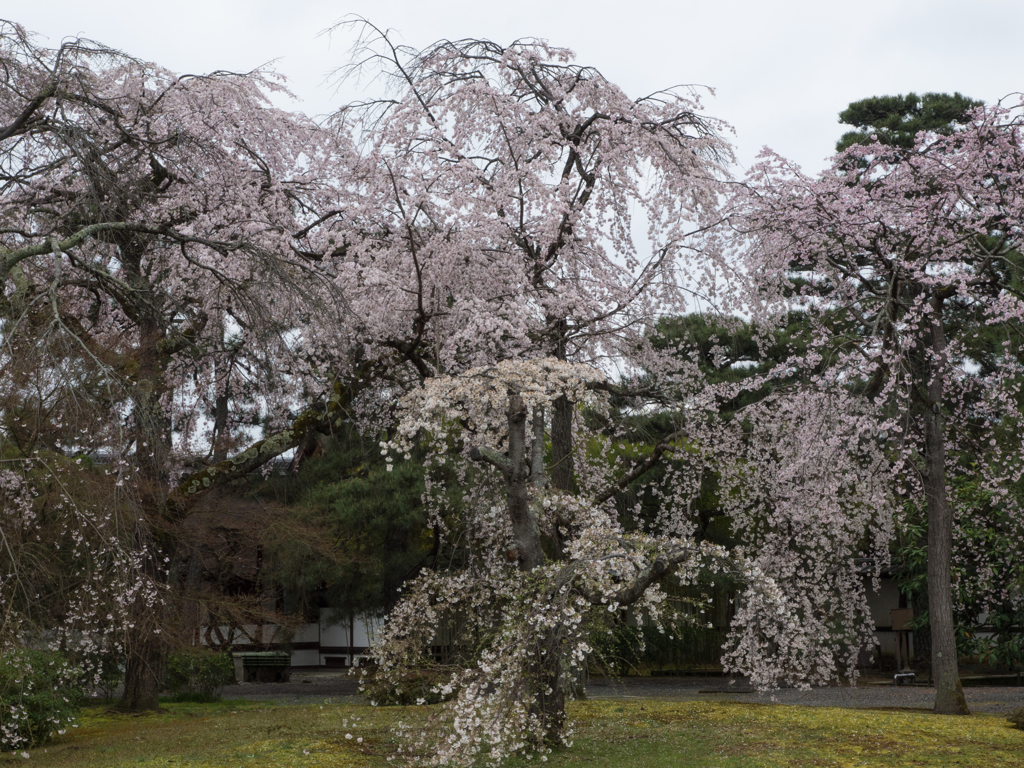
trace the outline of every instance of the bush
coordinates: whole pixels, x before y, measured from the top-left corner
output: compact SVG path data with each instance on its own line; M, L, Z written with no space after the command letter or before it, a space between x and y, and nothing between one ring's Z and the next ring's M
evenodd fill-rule
M220 693L224 686L235 682L234 665L230 653L218 653L203 647L192 647L169 655L165 685L176 701L203 702L212 702L220 699Z
M591 664L605 674L613 675L621 675L638 672L642 662L641 655L642 632L639 628L628 625L617 619L611 618L605 623L601 623L591 635L589 643L593 649L593 654Z
M1008 714L1007 718L1014 727L1020 730L1024 730L1024 706L1017 708Z
M639 674L648 670L652 672L667 670L678 672L720 668L720 660L727 630L706 627L688 622L685 618L666 623L663 632L653 625L631 626L616 618L597 625L591 633L589 643L594 651L591 662L594 668L610 675Z
M14 649L0 653L0 750L4 751L34 747L59 734L74 720L82 703L81 672L58 653L38 650Z

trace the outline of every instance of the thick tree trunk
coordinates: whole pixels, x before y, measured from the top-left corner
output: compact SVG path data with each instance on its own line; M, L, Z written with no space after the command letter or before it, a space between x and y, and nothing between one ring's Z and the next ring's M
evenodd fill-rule
M157 710L159 706L159 693L164 661L164 647L160 635L154 633L155 622L143 620L141 628L137 623L129 642L126 665L124 690L117 706L120 710L135 712ZM160 613L159 607L155 606L152 611Z
M530 460L530 483L539 489L543 489L547 482L544 459L545 416L543 407L539 406L534 409L532 427L532 440Z
M554 401L551 426L552 458L551 477L552 485L555 489L571 494L576 492L573 455L573 429L574 406L564 395ZM566 342L567 324L564 319L555 320L549 319L549 323L557 335L555 357L560 360L567 361L567 349Z
M509 447L505 473L508 509L518 551L518 561L521 571L528 572L544 564L544 557L541 531L528 497L528 483L531 473L535 482L543 475L543 462L540 453L543 435L543 413L534 414L531 439L533 444L529 465L527 450L527 409L519 392L510 392L508 413ZM563 680L561 650L558 646L558 633L556 628L546 631L542 644L548 651L534 660L537 696L531 708L541 721L545 742L550 745L558 744L565 726L565 686Z
M930 627L925 625L924 629L912 632L914 658L919 664L931 659L931 642ZM916 593L911 603L915 616L923 616L929 614L927 590Z
M565 727L566 715L566 693L562 678L562 663L560 654L555 653L547 663L540 680L540 691L535 709L542 724L545 743L549 746L557 746L560 742ZM543 659L537 664L544 664Z
M229 400L229 394L226 392L217 396L215 402L215 417L213 435L213 443L212 460L215 464L226 461L229 441L227 431Z
M508 511L518 552L519 568L526 573L544 564L544 560L540 529L530 507L528 495L528 484L529 468L527 462L527 409L519 392L509 392L508 414L509 444L507 463L504 468Z
M145 574L156 585L166 581L157 565L158 554L174 558L174 552L159 551L154 535L154 526L166 508L171 424L162 407L164 360L159 351L159 343L163 336L162 329L154 322L143 322L140 329L139 364L134 397L135 447L141 486L139 517L135 524L135 546L145 559ZM165 658L163 631L164 610L161 604L149 605L141 598L137 598L137 603L131 607L133 625L128 639L124 691L117 708L129 711L155 710L159 708L159 690Z
M568 495L577 493L573 452L573 425L575 406L564 394L552 403L551 436L552 452L551 487ZM549 645L549 660L548 677L542 689L553 691L541 697L539 703L541 719L544 725L545 740L551 746L555 746L564 730L566 697L571 693L572 684L564 674L562 656ZM567 323L564 318L556 321L551 325L557 334L555 356L562 361L567 360ZM561 521L556 519L553 528L553 538L554 560L565 560L565 542L568 537L568 532L563 533ZM583 689L586 685L581 681L577 681L577 687Z
M165 610L160 601L150 606L141 595L130 608L132 623L126 645L126 663L123 694L116 708L133 712L159 709L160 684L165 662L165 649L163 629ZM161 580L155 559L157 554L148 523L142 519L136 522L135 539L136 548L145 552L145 571L148 578L154 582Z
M944 420L941 408L943 397L943 380L946 364L946 344L941 317L942 301L936 297L932 302L930 337L931 360L928 368L930 375L927 390L929 402L923 415L925 472L924 485L928 516L928 538L927 563L929 618L931 634L932 679L936 690L934 709L935 713L961 715L970 714L959 678L953 614L951 579L953 511L947 496L945 462Z
M925 462L926 466L925 489L928 511L928 551L927 558L928 598L931 639L932 677L936 692L934 711L941 714L970 714L959 679L953 617L951 578L952 536L953 514L947 497L944 464L945 456L941 413L936 403L933 410L925 414Z
M553 408L551 434L552 444L552 457L551 478L553 487L566 493L575 493L572 429L573 425L574 405L563 395L553 402Z

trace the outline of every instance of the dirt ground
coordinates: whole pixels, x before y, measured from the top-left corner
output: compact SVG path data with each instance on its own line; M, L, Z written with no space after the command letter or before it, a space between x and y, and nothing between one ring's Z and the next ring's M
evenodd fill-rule
M696 678L674 677L623 677L619 678L591 678L587 692L589 697L595 699L651 699L684 701L701 700L727 701L852 708L932 709L935 688L920 686L894 686L890 679L867 680L854 687L829 687L806 690L784 689L763 693L754 692L742 681L731 682L722 677ZM358 678L349 675L347 669L293 669L289 683L252 683L227 686L222 695L226 699L270 700L293 704L308 703L322 698L362 700L358 692ZM973 712L1000 714L1024 705L1024 687L979 686L964 688L968 703Z

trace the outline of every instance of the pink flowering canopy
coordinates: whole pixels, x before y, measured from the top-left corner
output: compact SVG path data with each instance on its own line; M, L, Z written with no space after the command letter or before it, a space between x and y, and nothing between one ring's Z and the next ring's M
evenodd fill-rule
M148 525L167 511L168 492L196 454L222 459L244 435L244 424L286 414L303 385L324 378L310 367L301 326L315 311L322 324L333 322L329 280L317 277L319 266L300 249L302 231L317 220L320 195L335 177L338 142L306 118L271 108L265 95L282 87L269 72L178 75L87 40L67 41L56 51L39 46L20 26L0 21L0 392L4 393L0 457L5 505L4 535L23 543L39 536L39 512L57 496L66 534L76 541L71 568L80 587L66 597L64 630L83 642L104 642L108 632L138 630L158 613L156 595L174 558L165 524L158 543ZM2 642L18 638L35 597L22 578L26 565L15 557L0 576L3 603L20 609L5 612ZM65 479L81 475L81 463L68 466L66 456L90 453L110 459L93 486Z
M3 34L5 69L2 127L5 187L0 212L5 247L0 264L11 312L50 311L57 329L90 352L122 382L133 351L158 344L161 409L176 421L176 431L186 443L197 426L191 418L210 391L232 390L242 405L258 381L263 398L273 390L276 373L293 356L288 332L308 308L317 281L293 247L293 235L303 227L323 169L312 170L325 154L314 123L270 107L264 94L281 87L265 72L182 77L83 40L54 51L36 48L20 29L7 25Z
M884 568L893 527L892 471L881 433L915 435L915 420L875 406L911 396L920 362L943 369L953 411L1002 429L1018 379L1011 354L979 385L955 339L940 350L914 343L936 291L981 313L979 323L1019 320L1019 300L1002 277L1016 257L1016 128L1005 111L980 113L975 127L947 138L923 137L911 158L897 163L857 149L816 182L768 157L723 215L731 154L722 123L702 114L697 92L679 87L634 100L567 51L541 42L444 41L419 52L398 48L367 24L361 65L383 75L387 96L344 108L324 127L269 106L265 95L280 86L269 72L180 76L84 40L47 50L9 23L0 27L0 277L0 373L4 438L19 451L0 455L0 495L14 511L1 530L34 535L41 459L103 448L111 454L101 494L65 493L67 520L92 581L68 631L136 628L137 670L158 667L148 645L163 586L182 559L164 525L187 513L186 496L255 467L343 417L388 434L381 447L392 461L423 449L429 474L426 499L441 546L460 547L459 567L419 575L375 647L383 682L401 685L410 666L422 662L440 624L489 642L430 691L448 702L422 753L468 765L488 746L491 761L569 738L563 704L589 654L597 618L630 607L656 624L669 617L664 578L692 584L709 572L729 574L743 584L725 663L763 685L820 683L852 668L869 628L864 578ZM796 387L780 388L729 422L717 418L718 402L736 393L707 385L688 347L658 351L650 339L659 317L687 312L695 300L724 311L745 308L768 328L775 313L797 304L822 332L805 361L811 373ZM694 505L707 474L716 473L742 549L734 552L695 541ZM628 445L608 398L629 414L668 413L677 431L655 446ZM625 531L616 502L622 490L637 487L659 501L659 516L646 529ZM242 450L248 424L283 421L295 404L321 400L329 381L332 395L279 432ZM825 320L846 312L848 333L839 344ZM45 434L33 425L53 410L69 414ZM1002 465L1015 478L1020 470L1005 450ZM1 573L0 592L19 582ZM212 465L192 473L196 455ZM900 458L914 460L909 439Z
M1020 123L1022 108L1001 106L976 109L970 123L946 136L921 132L912 150L900 151L877 144L855 145L837 157L831 169L812 180L769 151L751 172L744 190L731 201L739 271L756 278L745 284L748 301L763 324L792 309L803 313L810 343L805 356L788 360L780 374L802 369L807 386L822 389L845 388L868 401L879 419L879 439L886 439L898 489L927 502L929 522L928 574L933 666L938 681L937 711L967 711L956 674L950 581L953 514L947 477L979 475L984 489L1002 499L1020 528L1018 501L1008 490L1022 478L1021 322L1024 312L1021 247L1024 216L1024 155Z
M661 315L685 312L692 297L731 307L724 278L736 276L714 231L731 154L721 123L701 115L693 93L673 90L633 101L594 69L577 65L570 53L533 40L504 47L478 40L443 42L419 52L391 48L386 38L371 36L363 64L381 69L393 88L388 98L345 108L332 127L351 138L361 157L345 204L314 238L334 254L336 275L365 355L406 364L408 394L398 400L396 436L381 446L392 461L426 446L431 520L444 545L463 548L464 567L421 574L392 616L373 650L380 663L375 692L385 683L403 690L439 630L492 639L472 664L453 672L427 695L450 702L417 751L468 765L487 744L491 761L567 737L563 701L584 658L596 616L630 607L657 623L669 614L659 582L670 576L691 584L704 569L732 574L744 584L727 663L762 685L823 683L842 669L850 674L869 625L863 577L883 567L891 530L892 502L873 415L843 396L779 395L750 416L758 425L751 439L714 419L719 393L707 386L685 348L672 355L655 350L648 337ZM607 413L607 392L623 397L636 414L658 408L674 413L680 431L645 455L624 450L616 424L596 431L581 415ZM694 505L703 472L721 472L733 494L728 503L750 555L695 543ZM618 519L615 495L635 482L660 501L661 516L650 531L626 532ZM646 473L659 462L668 466L657 482ZM841 525L841 535L822 535L826 525ZM862 542L868 526L876 533L867 549ZM859 555L877 555L866 567Z
M733 221L745 246L737 252L744 268L758 279L746 284L750 304L768 324L772 315L800 309L809 319L815 341L803 362L815 384L853 386L880 406L887 419L882 425L900 452L900 470L913 463L923 429L910 404L927 401L930 381L940 380L951 472L962 455L972 455L993 489L1010 503L1005 483L1021 479L1020 394L1022 367L1019 338L1024 302L1021 282L1024 209L1024 161L1019 108L995 107L977 111L972 125L949 136L921 134L914 151L894 160L891 152L875 145L853 146L819 179L810 179L770 152L750 174L746 191L735 199ZM932 325L945 325L943 348L932 346ZM900 473L909 492L919 488L920 473ZM983 346L981 336L995 328L1001 329L994 349Z
M500 358L548 354L588 361L627 354L657 313L683 305L687 292L714 289L706 263L690 258L694 232L715 218L717 194L732 151L719 135L723 124L700 114L695 93L674 89L634 101L594 69L575 64L571 52L536 41L522 41L506 47L475 39L440 43L422 52L393 50L380 38L367 49L364 66L380 68L392 89L388 98L346 107L335 117L334 128L356 142L361 158L342 214L321 236L344 244L336 273L358 334L373 354L399 354L425 374L455 371Z

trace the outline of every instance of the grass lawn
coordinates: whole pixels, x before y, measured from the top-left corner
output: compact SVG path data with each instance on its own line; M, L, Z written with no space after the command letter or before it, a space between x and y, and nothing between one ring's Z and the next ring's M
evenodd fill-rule
M581 701L570 708L577 725L574 747L551 754L546 766L668 767L743 768L758 766L1024 766L1024 731L1015 730L1001 717L980 714L967 718L938 717L923 712L854 710L708 702L632 701ZM110 768L134 767L201 768L279 768L295 766L387 766L396 745L393 732L399 722L415 728L428 708L375 708L351 704L289 706L232 701L215 704L165 704L162 713L138 716L111 715L99 708L85 709L77 727L59 741L33 750L27 761L18 753L0 754L0 764ZM517 761L514 765L537 765L537 759Z

